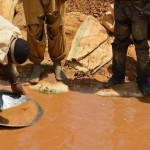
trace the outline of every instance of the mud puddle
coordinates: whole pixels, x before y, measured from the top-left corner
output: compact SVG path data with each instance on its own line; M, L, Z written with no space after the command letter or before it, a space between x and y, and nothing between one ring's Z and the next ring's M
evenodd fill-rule
M149 143L150 135L150 98L111 98L101 97L97 95L90 94L84 90L75 91L71 91L67 93L50 95L38 93L24 86L26 92L30 98L37 101L44 109L44 114L42 118L34 125L29 127L19 129L0 128L0 149L3 150L71 150L150 150L150 141ZM0 86L1 89L10 89L9 87L5 86Z

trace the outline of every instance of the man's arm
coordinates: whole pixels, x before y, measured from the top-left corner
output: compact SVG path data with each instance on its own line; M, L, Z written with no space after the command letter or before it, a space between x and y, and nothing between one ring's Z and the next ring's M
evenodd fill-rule
M136 3L134 3L134 7L140 12L143 14L150 15L150 2L146 2L148 3L143 7L139 7Z
M19 81L18 77L14 71L13 67L13 63L9 60L9 62L6 66L5 70L7 73L7 77L11 85L11 90L12 88L13 93L20 94L25 94L25 93Z

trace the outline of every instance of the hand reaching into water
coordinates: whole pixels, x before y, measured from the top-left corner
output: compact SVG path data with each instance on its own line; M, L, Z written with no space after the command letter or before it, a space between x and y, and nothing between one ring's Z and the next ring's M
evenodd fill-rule
M21 94L25 95L25 92L22 87L20 83L18 82L16 83L11 83L11 88L13 92L13 93L18 94L20 94L23 95Z

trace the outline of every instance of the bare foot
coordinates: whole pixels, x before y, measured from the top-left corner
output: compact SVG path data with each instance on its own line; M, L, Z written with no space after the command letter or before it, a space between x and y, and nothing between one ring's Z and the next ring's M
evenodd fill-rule
M54 63L54 67L53 65L54 69L55 77L57 81L62 81L66 79L66 76L62 70L61 64L59 61L58 63Z

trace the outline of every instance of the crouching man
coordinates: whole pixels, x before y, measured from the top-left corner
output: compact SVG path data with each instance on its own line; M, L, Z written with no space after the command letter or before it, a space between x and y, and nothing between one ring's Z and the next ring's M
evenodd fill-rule
M138 85L140 90L142 91L144 95L150 95L150 85L148 81L149 71L148 72L149 66L149 47L147 38L148 28L148 15L149 15L148 11L150 6L149 4L149 0L115 0L114 6L115 22L115 31L114 35L115 37L114 41L112 45L113 53L113 62L112 67L113 75L108 82L104 84L104 87L109 87L113 85L123 83L125 78L126 58L128 46L131 44L130 39L130 35L132 34L135 47L135 49L137 57L137 77L136 81Z
M19 84L18 75L19 75L15 66L15 64L21 64L25 62L28 58L29 54L29 46L27 42L21 38L21 33L19 29L1 16L0 17L0 63L4 65L4 70L11 85L11 88L14 93L19 94L25 94L23 89L20 83Z

